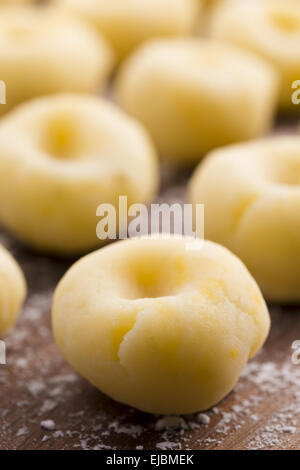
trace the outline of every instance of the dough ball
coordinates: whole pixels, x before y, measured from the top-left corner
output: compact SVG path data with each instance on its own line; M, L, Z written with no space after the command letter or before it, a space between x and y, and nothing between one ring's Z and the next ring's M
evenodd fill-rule
M134 203L149 203L156 194L159 177L157 155L147 134L141 126L110 103L98 97L73 94L63 94L33 100L22 105L2 119L0 126L0 222L27 244L38 250L64 255L74 255L96 247L101 243L96 234L97 221L96 210L100 204L112 204L118 215L119 196L127 196L128 207Z
M284 111L298 111L291 101L292 91L292 83L300 77L300 2L296 0L250 0L246 1L234 0L224 0L216 8L211 21L210 34L215 38L225 40L245 49L256 53L267 60L276 67L280 75L281 81L280 108Z

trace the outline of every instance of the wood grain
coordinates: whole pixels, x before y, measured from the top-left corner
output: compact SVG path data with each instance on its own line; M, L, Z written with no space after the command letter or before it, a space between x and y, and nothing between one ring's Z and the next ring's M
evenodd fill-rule
M40 256L28 250L5 232L0 231L0 241L13 252L24 270L29 288L28 298L17 327L5 339L7 347L7 365L0 366L0 449L134 449L138 446L148 449L162 449L166 448L181 449L300 449L300 366L293 365L291 361L292 350L291 346L294 340L300 339L300 306L290 307L271 306L272 328L270 336L262 352L249 365L234 391L215 408L206 412L210 419L210 424L200 424L196 416L184 417L186 428L174 431L155 431L155 424L160 417L144 414L112 401L75 374L64 361L55 347L51 333L50 320L51 297L56 284L73 261ZM183 200L189 172L175 172L164 169L160 201ZM55 422L55 430L42 429L41 422L51 419Z

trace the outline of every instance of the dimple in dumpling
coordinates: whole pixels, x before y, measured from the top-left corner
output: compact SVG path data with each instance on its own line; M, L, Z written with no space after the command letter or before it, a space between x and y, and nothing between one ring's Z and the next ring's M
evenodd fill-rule
M0 245L0 335L7 332L15 323L26 295L26 283L22 272L16 261L4 247Z
M143 123L150 133L162 157L174 163L185 165L190 165L199 161L205 153L216 147L256 137L265 133L271 126L276 108L279 88L278 77L275 70L263 60L256 56L220 42L194 38L182 39L154 40L139 48L124 64L116 80L115 93L116 99L125 110Z

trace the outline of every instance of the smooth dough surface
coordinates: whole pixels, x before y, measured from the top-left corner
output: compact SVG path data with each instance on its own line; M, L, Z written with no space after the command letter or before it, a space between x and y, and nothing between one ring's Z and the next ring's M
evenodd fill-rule
M193 204L205 203L205 233L207 237L228 247L242 259L260 286L266 298L271 301L288 302L299 302L300 296L300 136L280 136L229 147L212 152L196 170L189 187L189 199Z
M119 195L128 197L128 206L134 203L148 203L155 196L159 180L157 155L147 134L140 125L111 104L100 98L86 95L64 94L32 100L20 106L3 118L0 124L0 222L19 238L36 249L61 254L75 254L100 246L96 234L97 219L96 210L100 203L112 204L118 210Z
M24 8L1 8L0 23L0 80L6 84L6 104L1 104L0 113L3 114L21 102L42 95L64 92L83 92L90 93L103 89L113 65L113 53L107 42L88 27L81 21L56 13L32 7Z
M272 123L278 95L278 78L276 72L264 61L249 53L241 51L231 46L214 41L190 38L184 39L154 40L148 43L137 50L124 64L116 81L115 94L117 100L125 110L141 121L150 132L162 157L170 161L186 165L198 162L207 151L219 146L253 138L259 136L269 129Z
M4 334L13 326L17 319L21 307L25 298L26 292L26 283L22 272L18 264L6 249L0 244L0 335Z
M174 414L191 413L209 408L223 398L235 385L248 358L256 354L263 344L269 331L270 319L265 303L255 282L239 259L224 248L206 240L199 251L187 251L185 239L155 239L147 238L121 241L97 251L79 260L65 275L56 289L52 312L53 331L59 349L69 364L103 392L118 401L151 413Z
M292 103L291 97L292 93L291 84L300 77L300 2L296 0L252 0L248 1L232 0L225 0L218 5L213 14L210 29L210 35L216 38L228 41L243 48L254 52L266 59L275 66L280 74L281 80L280 106L283 111L293 110L297 113L297 109Z
M203 0L111 0L56 0L55 4L62 7L68 11L72 12L87 20L99 31L104 34L111 44L119 60L123 59L137 47L142 43L154 37L175 36L183 36L192 33L197 21L200 8L203 4Z

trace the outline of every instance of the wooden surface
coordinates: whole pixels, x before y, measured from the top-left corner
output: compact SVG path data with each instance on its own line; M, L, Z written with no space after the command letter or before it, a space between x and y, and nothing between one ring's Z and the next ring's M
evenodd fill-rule
M18 326L5 338L7 349L7 365L0 366L0 449L135 449L139 446L149 449L300 449L300 366L292 365L291 358L293 341L300 339L300 307L288 307L271 306L272 328L270 336L262 352L250 362L234 391L215 408L207 412L210 424L201 424L196 415L185 417L182 428L175 431L157 431L154 427L160 417L144 414L112 401L75 374L64 361L55 347L51 333L50 322L51 297L56 284L72 262L43 257L27 250L2 230L0 234L0 241L12 251L21 264L26 276L29 288L29 295ZM160 200L183 200L188 174L166 172ZM42 429L41 422L52 419L56 425L54 430Z

